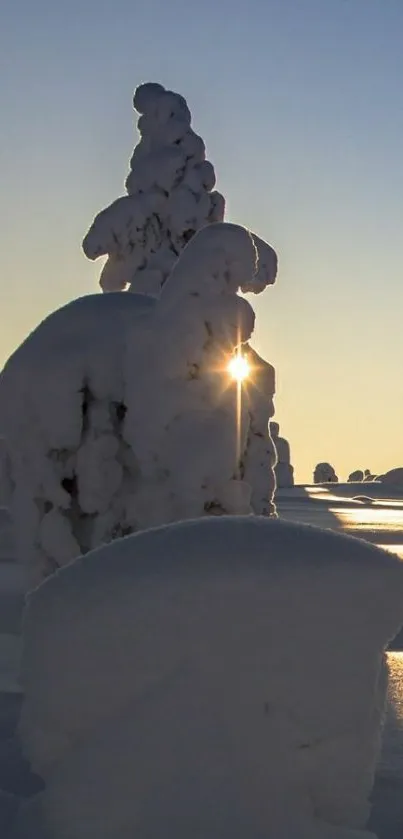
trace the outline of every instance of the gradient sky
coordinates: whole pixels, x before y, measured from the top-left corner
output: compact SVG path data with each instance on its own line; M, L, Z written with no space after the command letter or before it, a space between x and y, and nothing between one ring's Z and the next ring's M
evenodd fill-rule
M95 214L121 193L135 136L131 99L134 87L143 81L155 80L185 95L192 111L194 128L202 135L227 203L227 220L244 224L275 245L280 261L279 282L256 301L257 321L255 345L277 370L276 416L291 445L297 480L309 481L316 461L329 460L343 478L356 467L381 471L403 464L403 82L403 0L206 0L202 4L186 0L3 0L0 16L0 202L1 302L0 363L5 359L42 317L71 298L97 290L98 266L85 260L79 244Z

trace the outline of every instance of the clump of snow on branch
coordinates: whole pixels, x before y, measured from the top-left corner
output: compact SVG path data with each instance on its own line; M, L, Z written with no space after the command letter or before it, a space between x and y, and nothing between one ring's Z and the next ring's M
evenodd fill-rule
M275 468L276 484L277 488L291 488L294 484L294 469L291 464L290 447L289 442L284 438L279 436L280 427L277 422L272 421L270 424L270 433L275 447L277 460Z
M120 197L96 217L83 242L84 253L92 260L106 255L107 259L101 274L100 283L103 290L108 292L126 289L158 295L176 260L188 241L205 225L223 220L225 207L224 197L214 189L215 181L214 167L206 158L204 141L191 129L191 115L185 99L180 95L154 83L146 83L137 88L134 97L134 107L139 112L138 129L140 140L134 150L126 183L127 195Z
M208 225L187 244L158 300L144 295L114 293L80 298L52 314L34 331L8 361L0 379L0 428L9 446L14 487L11 500L19 557L28 563L36 581L93 547L137 530L180 519L223 513L274 513L274 450L267 423L273 414L274 370L247 345L254 328L254 309L237 293L240 289L259 292L275 279L275 255L270 247L240 226L225 224ZM227 365L235 348L244 343L253 369L250 384L242 388L239 405L237 384L228 376Z
M193 835L195 823L201 836L280 837L299 839L343 839L370 836L365 830L378 751L387 684L384 649L403 621L403 566L398 558L362 541L315 528L252 516L197 520L143 532L90 553L52 577L29 596L24 626L23 683L25 698L20 729L24 749L34 770L46 781L46 789L26 810L24 839L35 834L35 820L46 824L52 839L114 839L118 836L166 837L168 824L178 839Z
M337 476L333 466L326 462L321 462L316 465L313 476L313 480L315 484L320 483L335 483L339 480Z

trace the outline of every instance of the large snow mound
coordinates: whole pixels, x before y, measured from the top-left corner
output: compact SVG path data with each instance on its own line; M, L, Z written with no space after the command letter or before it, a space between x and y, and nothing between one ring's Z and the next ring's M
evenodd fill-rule
M47 824L52 839L114 839L138 835L156 839L168 835L186 839L190 836L313 839L359 837L367 819L385 699L387 676L382 652L403 621L403 565L396 557L359 540L314 528L254 516L199 519L139 533L87 554L48 579L29 596L24 625L23 682L26 698L19 732L33 768L46 780L46 791L35 802L30 814Z
M10 506L15 524L17 555L32 568L35 582L78 555L122 535L162 523L214 513L274 513L274 450L267 423L273 414L274 369L246 345L253 369L250 385L243 387L240 407L237 386L226 369L236 346L249 341L254 327L254 311L238 290L259 292L276 279L271 247L243 228L232 224L211 224L194 236L178 259L158 301L144 295L112 293L79 298L51 315L34 331L8 361L0 377L0 429L7 441L13 488Z

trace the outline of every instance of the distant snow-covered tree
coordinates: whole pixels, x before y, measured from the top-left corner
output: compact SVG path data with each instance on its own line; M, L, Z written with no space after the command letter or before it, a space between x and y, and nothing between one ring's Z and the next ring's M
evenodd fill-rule
M275 447L277 460L275 468L276 484L278 488L288 488L294 486L294 470L291 464L290 453L290 447L288 441L284 438L279 436L279 432L280 428L278 422L270 421L270 432Z
M325 462L321 462L316 465L313 476L313 480L315 484L320 483L335 483L339 480L333 467L330 463Z
M378 480L385 484L398 489L403 490L403 467L397 467L379 476L377 479Z
M361 470L357 470L353 472L348 476L348 482L362 482L364 479L364 472Z

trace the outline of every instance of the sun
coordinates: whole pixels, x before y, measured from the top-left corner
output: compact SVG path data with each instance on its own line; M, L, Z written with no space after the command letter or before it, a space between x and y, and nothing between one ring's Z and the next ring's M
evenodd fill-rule
M242 382L249 376L250 372L250 366L247 358L239 353L238 353L232 357L228 365L228 371L232 378L238 382Z

